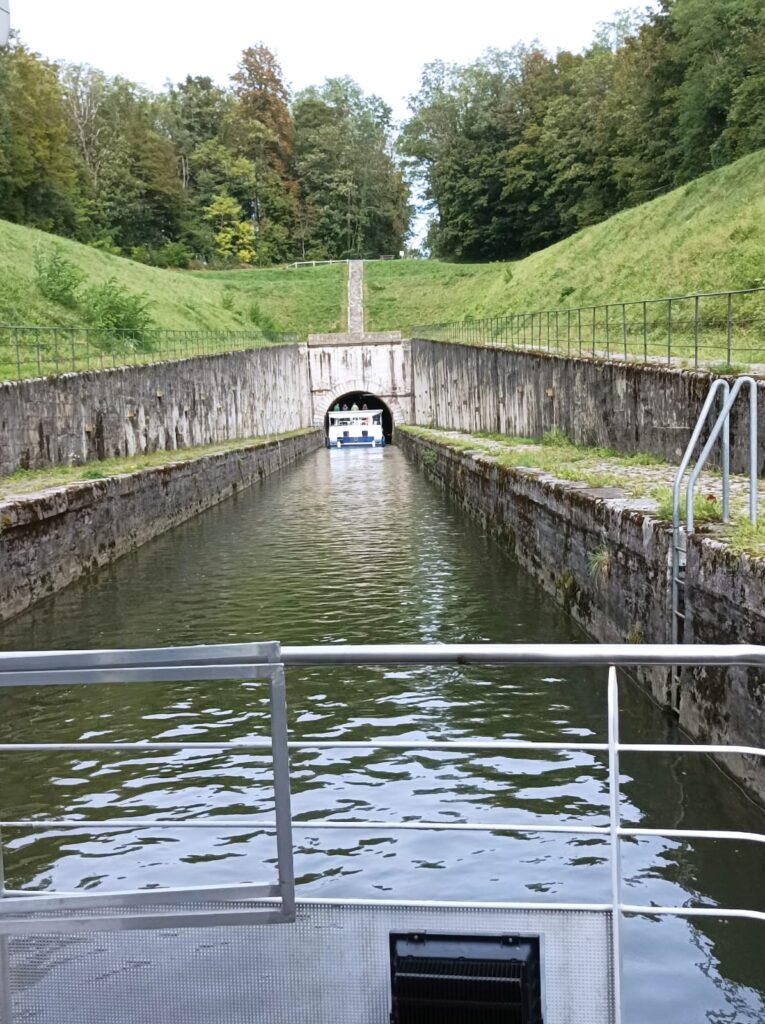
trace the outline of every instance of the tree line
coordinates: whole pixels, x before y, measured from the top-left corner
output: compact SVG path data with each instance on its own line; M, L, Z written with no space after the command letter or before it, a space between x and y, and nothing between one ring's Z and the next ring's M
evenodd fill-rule
M391 111L379 97L366 95L350 78L334 79L291 96L275 55L262 43L245 50L227 89L200 75L156 93L89 66L51 63L15 40L0 56L0 218L51 231L146 263L183 267L193 260L217 264L267 265L295 260L395 254L403 247L410 220L409 192L394 146Z
M656 9L642 14L624 13L598 31L591 45L581 55L563 51L552 56L537 45L490 51L465 67L436 61L425 68L400 141L433 216L428 243L434 255L466 261L520 258L627 207L639 204L765 145L765 0L662 0Z
M184 267L192 259L220 264L266 265L294 260L395 254L405 245L411 219L410 184L415 183L432 218L427 245L434 256L471 261L518 258L765 145L765 0L660 0L652 11L617 15L582 53L548 53L536 44L490 50L468 66L436 62L425 67L406 122L398 133L388 106L345 77L291 95L274 54L262 43L245 50L227 88L199 75L155 93L89 66L50 63L17 42L0 54L0 216L159 265Z

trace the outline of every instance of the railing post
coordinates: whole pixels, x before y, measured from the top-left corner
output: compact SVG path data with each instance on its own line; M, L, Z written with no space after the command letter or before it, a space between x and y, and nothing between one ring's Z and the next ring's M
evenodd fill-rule
M622 302L622 317L623 335L624 357L624 361L627 362L628 352L628 337L626 317L626 303Z
M648 345L647 312L647 304L646 300L643 300L642 305L642 318L643 340L643 345L644 363L648 363Z
M612 907L611 924L611 935L613 976L614 1024L622 1024L622 953L621 930L622 923L620 827L621 829L619 762L619 711L617 674L615 666L610 666L608 677L608 766L611 900Z
M609 304L605 304L605 329L606 351L606 359L610 358L610 333L609 310Z
M699 330L699 305L700 297L697 293L694 298L694 368L698 369Z
M667 365L671 367L672 331L672 298L668 298L667 326Z
M570 356L571 348L571 310L569 307L567 310L567 355Z
M0 935L0 1023L5 1024L13 1024L13 1014L10 977L10 970L8 940L7 935ZM6 887L5 883L2 835L0 831L0 902L5 896Z
M757 522L757 501L758 497L757 488L758 466L758 426L757 415L758 393L756 383L750 385L750 402L749 406L750 422L750 434L749 439L750 443L749 460L750 488L750 522L755 526Z
M594 358L596 354L596 307L593 306L592 311L592 357Z
M679 608L680 598L680 588L684 586L684 578L680 577L684 570L685 546L681 546L680 505L680 494L683 477L690 462L703 429L707 421L718 391L722 392L724 409L731 388L725 378L718 378L712 383L675 476L672 495L673 511L672 523L671 612L671 640L673 644L681 642L681 634L679 619L684 617ZM692 521L686 524L686 534L691 533ZM703 451L699 461L705 456Z
M274 785L274 797L279 884L283 911L286 917L295 919L295 889L293 852L289 756L285 682L283 665L278 665L270 684L270 702L272 758Z
M726 338L727 360L728 367L732 366L732 294L730 291L727 296Z

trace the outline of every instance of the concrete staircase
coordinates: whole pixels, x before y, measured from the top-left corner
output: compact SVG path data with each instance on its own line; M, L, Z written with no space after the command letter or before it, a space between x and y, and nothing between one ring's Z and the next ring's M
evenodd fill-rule
M401 341L402 335L400 331L392 331L364 333L364 307L363 260L349 261L348 270L347 332L343 333L333 333L311 334L308 338L308 346L345 346L357 344L374 345Z

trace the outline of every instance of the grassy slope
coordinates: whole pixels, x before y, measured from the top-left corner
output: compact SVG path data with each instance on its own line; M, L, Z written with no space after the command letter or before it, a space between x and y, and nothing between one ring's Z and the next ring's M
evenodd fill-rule
M390 329L473 316L719 289L748 287L762 282L765 272L765 151L760 151L644 205L622 213L514 264L463 265L424 261L368 263L365 270L368 330ZM250 309L254 302L283 330L299 333L345 329L345 266L341 264L316 268L187 273L151 268L0 220L0 322L66 326L82 322L82 314L46 301L35 284L33 253L35 244L59 245L92 283L115 277L127 288L148 295L155 326L188 330L242 330L251 327Z
M35 244L60 245L66 255L85 275L88 283L98 283L115 276L125 288L148 295L152 317L157 327L190 330L244 330L251 326L249 310L255 300L263 312L271 316L280 330L303 332L339 329L343 322L345 295L345 266L341 265L294 270L280 269L192 274L161 270L109 255L71 241L0 220L0 323L63 326L82 323L82 314L47 301L40 293L35 282L33 255Z
M369 328L378 330L479 316L711 290L745 288L765 283L765 149L744 158L650 202L624 212L516 263L458 265L434 262L373 263L366 266L367 312Z
M226 289L232 289L237 304L248 310L254 301L283 330L303 333L340 331L345 329L347 314L346 264L333 265L291 269L279 268L242 271L212 271L189 274L191 278L214 284L219 283Z

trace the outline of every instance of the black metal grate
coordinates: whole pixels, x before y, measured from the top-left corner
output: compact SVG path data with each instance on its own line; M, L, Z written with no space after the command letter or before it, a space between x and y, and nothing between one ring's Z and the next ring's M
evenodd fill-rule
M466 935L439 935L424 933L392 933L390 937L392 988L392 1024L500 1024L542 1024L539 941L537 937Z

